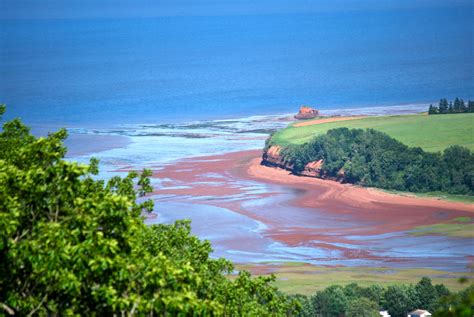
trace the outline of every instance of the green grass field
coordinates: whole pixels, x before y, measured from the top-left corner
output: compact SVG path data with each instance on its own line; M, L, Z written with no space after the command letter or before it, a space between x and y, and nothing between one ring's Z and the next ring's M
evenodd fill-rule
M343 286L352 283L357 283L362 286L367 286L375 284L386 286L400 284L415 284L424 276L430 277L435 284L443 283L450 289L454 291L460 290L466 288L471 283L474 276L472 272L455 273L439 270L418 268L408 269L381 268L365 267L331 267L315 266L303 263L268 263L263 265L272 267L271 272L277 277L276 284L284 293L295 294L313 295L316 291L321 290L331 285L339 285ZM235 267L239 270L247 270L252 272L257 275L262 275L258 264L252 264L244 265L242 264ZM457 280L461 277L465 277L469 279L469 283L465 284L459 284Z
M302 144L312 139L314 136L326 133L328 130L341 127L354 128L371 128L385 133L409 146L422 148L426 151L435 152L440 151L452 145L460 145L468 148L474 151L474 113L467 113L465 114L433 115L429 116L424 114L391 116L370 117L359 119L346 121L325 123L301 127L291 126L275 133L272 138L272 143L283 146L291 144Z

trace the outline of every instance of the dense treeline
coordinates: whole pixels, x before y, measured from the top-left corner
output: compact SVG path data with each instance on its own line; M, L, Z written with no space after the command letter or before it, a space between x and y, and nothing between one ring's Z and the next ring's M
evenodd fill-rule
M385 134L371 129L364 130L358 129L339 128L328 131L325 135L318 136L309 142L302 145L295 145L284 149L281 154L284 160L297 174L301 173L309 162L317 161L322 159L324 163L321 171L322 177L340 179L341 181L365 186L404 191L423 192L440 191L455 194L474 195L474 155L469 149L459 146L452 146L439 153L424 152L421 148L407 146Z
M188 222L178 222L173 225L144 225L142 214L152 210L153 202L140 198L151 190L148 170L141 174L131 173L125 178L115 177L106 182L93 178L98 172L96 160L87 166L63 160L66 150L62 142L67 135L64 129L45 138L37 138L31 135L28 128L17 119L4 124L0 136L0 315L33 316L82 315L86 316L139 315L201 316L210 315L245 316L277 316L294 315L300 305L278 291L272 284L273 277L251 277L249 273L242 271L232 279L228 278L234 267L226 259L213 259L209 257L212 250L209 243L192 236ZM6 109L0 106L0 116Z
M374 285L367 287L362 287L354 283L346 286L331 286L309 297L301 295L294 295L302 304L302 309L299 316L304 317L331 317L335 316L356 317L378 317L380 310L387 310L392 317L406 317L408 312L417 309L428 310L436 316L472 316L474 301L474 284L464 290L457 293L451 293L443 284L433 285L431 279L424 277L415 285L396 285L385 287Z
M440 100L438 106L434 106L430 104L428 112L429 115L437 114L441 114L464 113L474 113L474 101L468 101L467 106L463 99L456 98L453 103L452 101L448 102L445 98Z

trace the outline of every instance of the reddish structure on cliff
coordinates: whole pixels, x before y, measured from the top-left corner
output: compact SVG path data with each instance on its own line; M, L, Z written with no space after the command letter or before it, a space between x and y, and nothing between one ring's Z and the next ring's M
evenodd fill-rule
M319 111L310 107L306 106L301 106L299 111L298 114L295 115L294 118L299 120L308 119L312 119L318 116L319 116Z

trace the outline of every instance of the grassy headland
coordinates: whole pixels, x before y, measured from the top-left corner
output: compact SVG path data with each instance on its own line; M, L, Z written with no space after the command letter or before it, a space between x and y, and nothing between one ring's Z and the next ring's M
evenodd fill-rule
M441 192L446 194L473 195L472 171L474 167L474 113L437 116L415 115L368 117L362 118L346 117L300 122L278 132L269 139L264 156L265 164L282 166L296 174L323 178L336 179L343 182L384 189L420 193ZM275 145L280 146L271 149Z
M385 133L403 143L411 147L421 147L424 151L433 152L441 151L452 145L460 145L474 151L474 113L467 113L465 114L449 114L440 116L416 115L382 116L361 118L352 120L331 122L297 127L293 125L277 132L272 137L272 144L286 146L292 144L302 144L309 141L315 136L325 134L328 130L342 127L353 128L371 128Z

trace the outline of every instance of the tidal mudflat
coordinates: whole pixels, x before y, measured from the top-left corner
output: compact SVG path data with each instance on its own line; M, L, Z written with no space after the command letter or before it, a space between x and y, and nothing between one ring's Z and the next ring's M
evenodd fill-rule
M334 266L340 265L353 267L362 266L401 268L426 268L456 272L468 272L473 250L472 237L457 237L440 234L426 235L411 234L417 227L448 222L456 218L474 216L474 205L392 195L373 190L327 181L297 177L283 171L259 165L260 151L244 151L222 155L187 159L155 171L153 177L166 180L154 192L158 216L154 221L167 221L182 218L191 218L195 232L211 240L216 249L216 256L226 256L238 263L271 261L296 262ZM175 201L181 201L180 205L165 207Z

